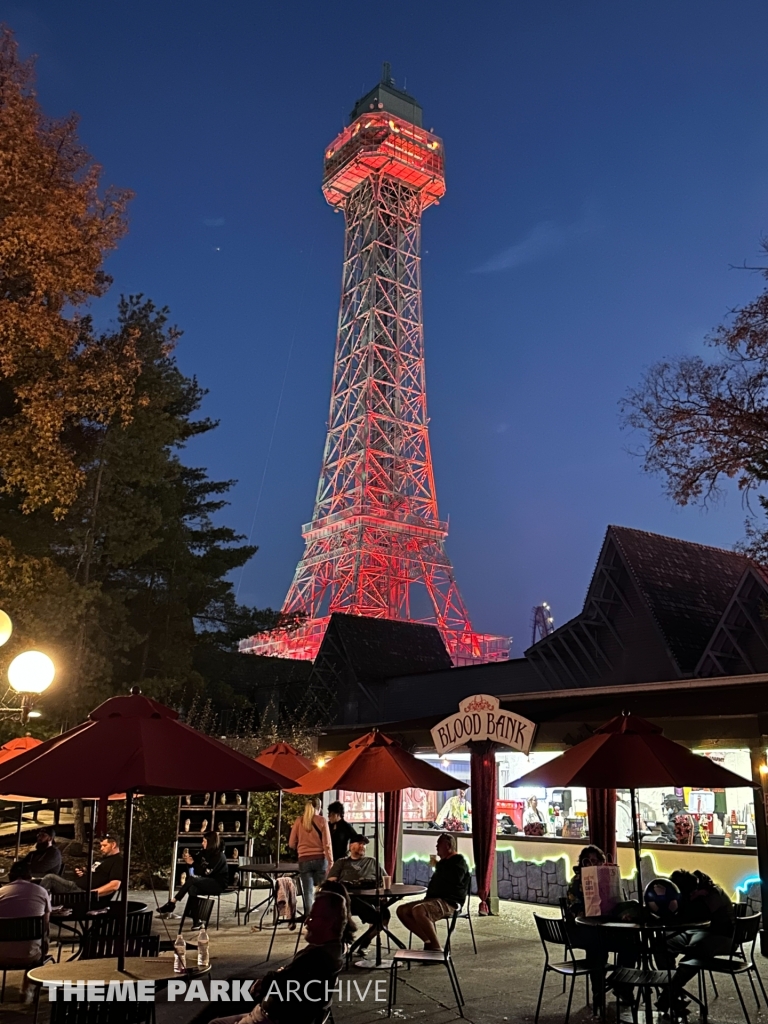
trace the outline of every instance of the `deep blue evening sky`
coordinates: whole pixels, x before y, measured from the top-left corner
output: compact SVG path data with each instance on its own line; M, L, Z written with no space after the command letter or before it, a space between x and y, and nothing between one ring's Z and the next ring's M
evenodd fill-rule
M297 2L132 0L4 2L1 15L16 31L24 54L37 53L40 102L51 114L80 113L82 139L105 168L105 181L135 189L130 233L108 265L118 291L141 292L168 306L185 333L178 352L181 365L211 390L204 410L222 425L188 452L217 478L238 477L228 522L250 532L289 352L283 399L253 535L261 550L243 574L240 599L279 606L303 548L299 525L311 517L327 414L340 280L343 226L319 193L323 152L360 94L377 83L383 59L425 108L425 124L446 140L448 193L425 217L423 269L431 435L442 518L450 517L449 553L477 628L514 635L517 656L529 643L530 607L547 598L559 624L578 611L608 522L729 547L740 536L743 513L737 497L709 512L675 509L626 452L616 402L649 363L668 353L700 351L705 333L761 288L761 279L728 266L757 258L761 235L768 232L768 8L763 1L548 2Z

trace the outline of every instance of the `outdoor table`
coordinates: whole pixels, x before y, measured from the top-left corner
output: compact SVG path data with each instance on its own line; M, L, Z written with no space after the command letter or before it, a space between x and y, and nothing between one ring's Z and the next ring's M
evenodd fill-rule
M381 918L381 912L383 908L388 908L408 896L424 894L426 890L426 886L400 883L394 883L387 890L382 887L370 888L349 888L350 895L358 896L378 905L379 920L376 926L377 950L377 956L376 960L364 959L356 962L356 966L369 968L374 967L391 967L391 961L380 959L380 936L382 932L401 949L406 948L404 943L385 926ZM350 950L350 957L359 947L360 938L352 944Z
M652 970L651 956L654 951L646 940L650 936L664 935L691 929L707 929L710 925L710 921L696 922L675 920L671 917L666 919L646 917L640 920L620 921L611 918L578 916L574 919L576 924L592 928L611 930L615 933L621 931L633 931L639 934L639 951L644 971ZM645 1011L639 1011L636 1018L628 1017L627 1020L634 1020L634 1024L641 1024L666 1017L652 1009L650 1001L650 991L646 989ZM695 1002L699 1002L697 998L688 993ZM674 967L666 973L674 974ZM621 1015L620 1020L626 1019Z
M269 882L270 888L267 903L276 896L276 878L280 875L299 875L299 864L295 862L263 862L255 861L249 858L240 857L236 869L241 873L247 873L265 878ZM251 893L250 888L247 894L246 907L243 923L247 923L250 913L258 908L263 902L251 907Z
M210 972L210 967L189 969L184 973L174 972L174 957L127 957L125 961L125 970L121 972L117 970L118 958L103 958L48 964L29 970L28 977L36 984L54 985L66 982L101 982L106 984L113 981L168 981L176 978L189 979L203 976Z

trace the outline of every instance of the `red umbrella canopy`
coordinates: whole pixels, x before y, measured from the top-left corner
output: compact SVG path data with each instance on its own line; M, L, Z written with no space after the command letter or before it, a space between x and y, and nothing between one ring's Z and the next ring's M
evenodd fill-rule
M689 786L699 788L719 788L753 786L750 781L720 766L707 757L695 754L685 747L663 736L660 727L633 715L622 715L611 720L598 729L591 737L564 752L561 756L509 783L506 787L529 786L555 787L573 785L592 788L631 789L670 786Z
M41 741L30 736L25 736L12 739L0 748L0 763L4 762L16 757L25 752L41 745ZM1 798L12 801L23 802L27 799L15 794L3 794Z
M467 784L427 764L406 751L393 739L377 731L373 731L350 743L349 749L333 758L324 766L313 770L301 778L300 784L291 791L303 794L313 794L335 789L344 789L364 793L389 792L414 787L437 791L467 788Z
M197 791L237 789L253 792L292 787L293 780L282 775L181 722L175 711L135 691L129 696L113 697L92 711L86 722L0 765L0 790L7 789L32 797L39 796L54 798L94 797L132 790L155 795L175 795Z
M314 768L311 760L302 755L296 748L285 742L277 742L264 750L254 759L259 763L291 779L295 782Z
M5 761L40 745L42 741L27 735L22 737L15 738L0 746L0 763Z

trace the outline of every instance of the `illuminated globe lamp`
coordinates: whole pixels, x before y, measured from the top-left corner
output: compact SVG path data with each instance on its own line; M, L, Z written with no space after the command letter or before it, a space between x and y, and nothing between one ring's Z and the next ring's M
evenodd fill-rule
M0 646L3 646L10 638L13 630L12 621L6 612L0 609Z
M37 697L48 689L55 676L55 667L51 659L45 654L39 651L31 650L23 653L14 658L8 669L8 676L10 687L21 696L21 705L20 710L22 723L26 723Z

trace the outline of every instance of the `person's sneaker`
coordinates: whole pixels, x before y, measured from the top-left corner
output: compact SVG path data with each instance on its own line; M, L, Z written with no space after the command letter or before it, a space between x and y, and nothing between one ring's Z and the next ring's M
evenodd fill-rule
M156 913L159 915L165 915L172 914L175 909L175 902L169 900L167 903L157 909Z
M656 1008L666 1017L672 1020L685 1019L689 1012L688 1008L689 1002L688 998L673 994L664 991L656 1004Z

